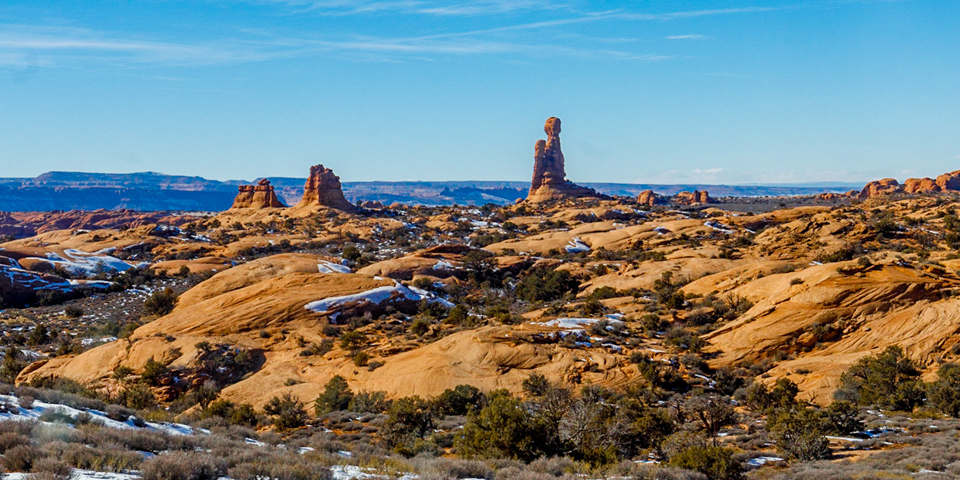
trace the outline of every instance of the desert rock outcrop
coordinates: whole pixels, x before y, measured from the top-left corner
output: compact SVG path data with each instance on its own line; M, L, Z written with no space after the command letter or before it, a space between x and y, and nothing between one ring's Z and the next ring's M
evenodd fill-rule
M314 206L321 206L346 211L353 211L354 207L344 196L339 178L331 169L325 168L322 164L310 167L310 174L304 186L304 193L302 199L295 207L299 209Z
M903 188L898 181L892 178L888 178L870 182L864 186L858 196L859 199L865 199L873 196L890 194L902 192Z
M268 179L262 179L255 185L242 185L238 187L238 194L234 201L232 209L250 209L281 208L286 206L279 201L273 187Z
M637 199L638 203L642 205L653 206L662 203L662 198L652 190L647 189L643 191L639 194Z
M561 122L559 118L551 117L545 123L544 130L547 136L547 140L538 140L535 146L535 159L533 176L530 191L526 201L533 203L539 203L567 198L595 197L600 198L605 197L592 189L580 186L566 180L564 161L559 135L561 130Z

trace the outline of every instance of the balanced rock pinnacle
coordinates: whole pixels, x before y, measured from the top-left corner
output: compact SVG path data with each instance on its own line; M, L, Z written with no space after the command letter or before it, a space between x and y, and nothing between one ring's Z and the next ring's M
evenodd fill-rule
M551 117L545 123L544 130L547 136L547 140L538 140L535 146L535 159L533 176L530 191L526 201L533 203L538 203L567 198L594 197L601 198L607 198L590 188L579 186L565 179L564 157L561 148L559 135L561 130L561 122L559 118Z
M278 199L275 193L274 188L268 179L262 179L255 185L242 185L238 187L238 194L235 199L232 208L235 209L252 209L281 208L286 206Z
M352 211L356 208L345 198L339 178L331 169L325 168L322 164L310 167L310 174L305 184L303 197L295 208L300 208L312 206L322 206L347 211Z

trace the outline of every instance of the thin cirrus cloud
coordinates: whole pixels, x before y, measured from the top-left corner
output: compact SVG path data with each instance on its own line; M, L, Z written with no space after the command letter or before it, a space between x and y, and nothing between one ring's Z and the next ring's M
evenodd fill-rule
M524 34L529 31L539 31L556 27L611 21L669 21L696 17L741 14L775 10L775 7L682 11L650 14L626 12L619 10L581 13L563 18L415 36L340 35L336 37L324 37L305 30L286 36L238 31L236 38L173 42L131 38L89 29L0 24L0 66L89 67L199 66L232 63L246 63L318 55L332 55L357 60L401 61L426 55L517 55L562 56L630 61L657 61L675 58L667 55L610 48L608 42L564 42L562 38ZM434 3L415 0L384 1L346 0L313 1L297 0L241 0L347 12L373 12L390 9L440 15ZM534 0L479 0L444 6L449 10L443 14L468 14L482 12L511 12L523 9L554 8ZM690 34L666 37L672 40L707 38L701 35Z
M673 40L704 40L709 38L705 35L695 34L687 34L685 35L675 35L667 36L666 39Z
M389 13L422 14L440 16L467 16L490 15L539 10L561 10L567 7L566 3L540 0L478 0L454 3L422 0L240 0L249 3L282 5L301 12L311 12L334 15L343 15Z

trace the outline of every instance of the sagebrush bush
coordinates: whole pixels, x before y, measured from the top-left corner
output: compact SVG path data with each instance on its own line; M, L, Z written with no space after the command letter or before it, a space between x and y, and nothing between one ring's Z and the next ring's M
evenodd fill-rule
M31 445L20 445L7 450L4 454L0 462L4 470L10 472L31 472L34 463L42 457L42 453L35 447Z
M141 471L141 479L146 480L215 480L226 471L225 466L211 455L204 453L171 452L158 455L144 462Z

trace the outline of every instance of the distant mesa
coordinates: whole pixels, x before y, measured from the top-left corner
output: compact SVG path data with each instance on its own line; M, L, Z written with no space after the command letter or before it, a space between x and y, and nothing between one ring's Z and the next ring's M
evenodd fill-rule
M339 178L331 169L325 168L322 164L310 167L310 174L304 186L304 193L302 199L294 208L299 209L320 206L346 211L354 211L355 207L344 196Z
M609 198L592 189L574 184L566 179L563 154L562 154L559 135L561 130L561 122L559 118L551 117L546 122L544 129L547 136L546 140L538 140L535 146L535 159L533 177L529 194L525 201L531 203L540 203L565 199L590 197L597 198Z
M271 183L268 179L262 179L255 185L240 185L238 188L238 194L234 201L231 209L253 209L282 208L287 207L278 198Z

